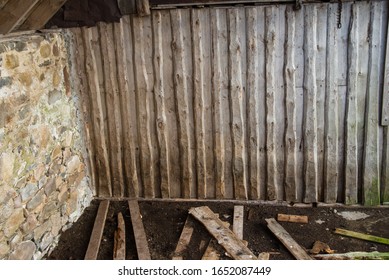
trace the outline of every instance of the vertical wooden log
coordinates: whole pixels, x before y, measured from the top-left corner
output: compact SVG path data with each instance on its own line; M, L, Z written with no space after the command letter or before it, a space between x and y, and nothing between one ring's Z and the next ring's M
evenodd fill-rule
M154 84L154 93L156 102L157 118L156 120L160 155L161 188L162 197L166 198L170 197L170 190L169 188L171 180L170 165L170 154L168 142L170 139L167 125L166 108L166 103L164 80L163 74L164 70L164 61L165 59L162 41L163 40L161 12L159 11L154 12L152 17L153 23L154 52L154 71L155 75Z
M87 152L88 154L87 165L91 176L93 189L95 193L98 186L98 182L97 169L95 159L96 157L95 152L95 148L94 129L92 121L93 115L92 108L92 104L91 106L93 96L89 89L88 84L87 74L86 67L86 59L87 55L85 54L86 48L81 28L73 28L69 30L74 35L74 55L73 60L74 68L74 72L80 79L76 81L77 85L78 93L81 98L82 117L83 117L85 139Z
M231 126L233 145L233 175L235 195L235 199L247 199L247 176L246 153L245 137L246 131L246 127L244 99L245 91L242 78L242 59L243 39L240 30L240 26L242 23L242 16L239 9L228 9L230 35L229 54L230 71L229 75L230 79L230 102L232 118Z
M102 90L100 83L102 76L101 53L97 28L82 28L86 49L86 67L90 92L94 96L91 96L92 106L92 118L94 126L94 135L96 151L96 159L97 173L99 176L99 185L97 188L97 196L112 196L111 179L111 175L109 165L106 134L105 131L106 128L104 120L104 113L105 109L103 101Z
M267 138L266 142L267 162L267 199L272 200L277 199L277 192L278 184L277 180L278 176L276 150L275 152L276 138L275 124L276 120L275 117L276 113L275 102L275 58L276 54L275 50L276 26L276 19L275 15L276 11L276 7L267 7L265 11L265 21L266 19L265 27L266 33L265 37L266 47L266 99L266 134Z
M205 81L204 73L203 40L202 23L200 19L200 10L196 9L191 9L191 16L192 43L193 49L193 65L194 107L195 118L194 119L196 139L195 143L196 149L196 162L197 184L197 194L198 198L206 198L207 186L207 167L208 169L206 158L207 156L205 146L205 139L206 135L205 128L205 94L203 85Z
M257 8L249 8L246 10L247 26L247 76L248 114L248 123L247 130L248 128L249 147L248 145L249 151L248 163L249 169L249 199L259 199L260 195L261 182L260 173L261 173L259 163L260 163L259 142L260 138L259 109L260 104L259 83L258 74L260 73L259 66L258 26L258 19Z
M317 144L317 98L316 73L315 69L316 69L317 24L316 20L317 16L317 10L315 5L309 5L304 7L305 11L304 56L305 56L304 81L305 114L304 133L304 160L305 196L304 201L308 203L318 201L318 167Z
M135 91L134 80L132 32L130 18L129 16L123 16L120 22L120 30L118 36L120 36L120 45L117 50L117 59L119 82L120 89L122 100L122 124L123 142L124 175L126 179L126 185L125 196L134 198L139 196L139 189L140 179L136 153L137 138L136 123L137 119L135 101Z
M122 133L121 126L121 105L122 101L120 97L118 85L117 68L116 60L115 43L113 31L113 24L99 23L102 53L104 75L105 95L107 107L108 124L108 128L110 163L112 178L112 192L114 197L123 197L124 193L124 184L122 164L122 148L121 137Z
M380 204L380 181L379 158L379 109L380 69L380 54L381 42L380 37L382 25L382 3L378 2L371 2L371 8L370 31L369 71L368 74L368 80L365 129L365 142L363 174L363 203L368 206Z
M170 10L171 19L172 33L173 39L172 44L173 60L174 86L177 108L179 129L178 130L180 153L181 176L182 192L180 196L184 198L189 198L194 196L195 182L196 174L195 176L193 147L192 131L191 111L189 107L191 103L189 91L188 76L188 69L189 65L187 60L190 55L189 50L185 48L185 40L189 40L184 35L184 28L187 28L185 20L186 11L182 10Z
M155 197L155 191L157 171L156 160L157 162L153 149L152 137L154 120L152 118L152 104L153 100L152 93L152 86L153 82L150 78L147 71L147 66L146 49L151 47L150 42L146 36L148 25L149 18L132 17L133 23L134 45L134 51L137 55L134 56L134 65L136 92L138 123L138 136L141 149L140 153L141 159L140 157L143 186L144 188L143 193L145 197Z
M327 96L326 100L325 139L325 158L324 183L325 187L324 194L324 201L328 203L335 203L337 199L338 187L338 136L339 132L338 109L338 37L337 35L339 31L337 27L337 7L334 5L330 5L328 12L328 20L327 25L328 33L327 35L328 45L326 65L327 79L326 88Z
M224 58L228 57L227 26L227 18L226 9L211 9L212 53L212 92L214 111L214 129L215 133L214 140L215 165L216 173L216 198L232 198L232 175L230 171L232 167L231 148L231 139L229 133L229 126L230 118L228 94L228 60Z
M145 16L149 16L151 12L150 11L150 7L149 0L134 0L136 1L136 5L137 15L142 17Z
M358 102L357 93L358 79L359 49L358 35L359 33L359 6L355 3L352 7L349 38L349 49L348 66L349 70L348 75L348 94L347 101L346 134L346 146L345 179L345 204L354 204L358 203L358 176L359 172L358 167L358 129L357 116Z
M327 27L328 11L328 4L325 3L321 4L317 4L317 20L316 29L317 27L316 36L317 36L316 43L317 45L316 50L316 85L317 93L316 97L317 117L317 163L318 161L317 186L318 200L322 201L324 196L324 186L323 181L324 177L325 153L325 114L326 110L325 106L326 96L326 80L327 76L326 65L327 64L326 60L328 56L327 47L328 33L323 31ZM333 53L329 53L330 57ZM334 6L338 5L331 5Z
M286 123L285 144L286 150L285 173L285 193L287 201L296 201L297 197L296 188L297 184L296 179L298 175L297 172L297 154L298 146L296 132L296 79L295 74L296 70L295 61L295 12L291 6L286 9L286 27L285 58L285 64L284 73L286 101Z
M384 126L388 126L389 124L389 40L387 40L386 45L386 54L384 66L384 80L383 85L384 83L383 90L382 111L381 125ZM388 24L388 29L386 30L389 30L389 21Z

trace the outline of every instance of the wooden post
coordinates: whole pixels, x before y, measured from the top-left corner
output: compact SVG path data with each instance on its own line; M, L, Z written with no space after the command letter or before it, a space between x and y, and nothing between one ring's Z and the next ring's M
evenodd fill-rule
M150 9L149 0L136 0L136 7L138 16L142 16L141 17L145 16L149 16L150 14Z

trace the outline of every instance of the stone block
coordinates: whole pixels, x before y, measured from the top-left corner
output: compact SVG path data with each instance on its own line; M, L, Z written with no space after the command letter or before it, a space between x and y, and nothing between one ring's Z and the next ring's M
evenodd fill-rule
M46 198L45 194L44 189L41 189L27 204L26 206L27 210L32 210L36 208L40 205L45 202L45 198Z
M24 187L20 190L20 194L22 199L22 202L24 202L31 198L38 190L38 187L36 183L32 183L31 182L27 183L25 187Z
M34 253L36 249L36 246L32 241L28 240L30 241L25 241L20 243L14 251L10 254L9 259L10 260L31 260L33 257Z
M0 207L0 223L1 223L5 221L11 216L14 211L14 204L12 200L8 200L5 204L1 204Z
M33 232L34 230L38 225L39 224L37 219L35 215L31 213L27 216L27 217L25 222L23 224L21 228L24 234L29 234Z
M78 192L76 191L72 191L69 196L69 198L67 202L67 215L69 215L69 216L74 213L77 209L78 201Z
M2 180L7 181L13 177L13 175L15 156L11 153L2 153L0 157L0 180Z
M14 211L5 223L4 234L8 237L12 236L20 226L25 220L24 215L24 210L21 208L17 209L14 210Z
M46 183L44 186L44 191L46 195L46 196L50 196L52 192L53 193L56 189L56 185L54 176L53 178L52 176Z
M79 166L80 166L81 162L78 156L76 155L70 158L67 164L67 173L71 174L78 170Z
M4 61L4 65L6 69L13 69L19 66L19 59L17 55L15 54L6 54L5 57Z
M43 221L47 220L51 215L57 211L58 211L58 207L56 202L55 201L51 201L47 203L43 208L42 214L40 216L40 220L44 219L43 220Z
M53 240L53 236L51 232L47 232L49 233L44 234L41 241L39 246L42 251L44 251L48 246L52 244Z
M10 250L10 246L8 244L4 243L0 243L0 258L4 258L5 257L9 254Z
M40 240L45 233L51 231L51 221L49 220L38 226L34 231L34 239L36 240Z
M50 220L52 225L51 232L54 235L52 236L57 236L59 233L62 227L62 220L60 212L55 212L50 218Z

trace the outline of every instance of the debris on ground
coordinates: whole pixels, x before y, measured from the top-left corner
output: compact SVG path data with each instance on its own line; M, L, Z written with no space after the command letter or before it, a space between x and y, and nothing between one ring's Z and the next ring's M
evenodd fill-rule
M352 221L354 221L369 218L367 217L371 217L370 216L362 212L358 211L344 211L340 212L335 213L347 220Z
M312 256L316 259L325 260L389 260L389 252L379 252L375 251L373 252L353 252L334 254L320 254Z
M372 235L366 234L361 233L349 230L338 228L336 228L334 232L335 233L344 236L351 237L363 240L380 243L383 244L389 245L389 239Z
M117 218L118 224L117 230L115 231L114 240L114 247L113 260L125 260L126 255L126 251L125 230L125 224L124 220L123 215L120 211Z
M319 241L315 241L314 245L313 246L309 251L310 254L318 254L322 253L333 254L335 253L335 250L332 250L329 245L323 242Z
M287 222L302 223L308 223L308 216L298 215L279 214L278 214L277 217L277 221Z

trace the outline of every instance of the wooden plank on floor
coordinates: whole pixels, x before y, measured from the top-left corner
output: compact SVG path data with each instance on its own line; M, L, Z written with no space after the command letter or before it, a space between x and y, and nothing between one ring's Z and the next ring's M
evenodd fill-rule
M123 216L121 212L119 212L117 217L118 225L116 232L115 230L114 241L114 251L113 260L125 260L126 254L126 241L125 228L125 224Z
M271 219L265 219L268 224L267 225L268 227L273 233L282 243L290 252L297 260L312 260L312 259L305 251L290 235L274 218L269 218Z
M205 252L202 257L202 260L219 260L220 258L220 256L217 250L216 249L216 240L214 239L212 239L209 243L207 248Z
M135 240L139 260L150 260L151 258L148 246L146 235L143 224L138 203L138 201L136 200L129 200L128 203L130 211L131 218Z
M188 216L185 223L182 231L172 258L174 260L183 260L183 255L187 249L192 236L194 230L193 221L192 221L190 216Z
M243 229L244 211L244 206L240 205L236 205L234 206L233 225L233 231L236 235L236 236L242 240L243 240Z
M98 254L105 223L106 218L109 206L109 200L105 200L100 202L93 229L85 257L85 260L96 260Z
M253 260L257 259L255 255L249 250L242 240L237 237L217 216L210 208L206 206L201 206L203 207L190 208L189 213L192 215L204 225L211 234L211 235L217 239L219 244L223 247L232 258L238 260Z

